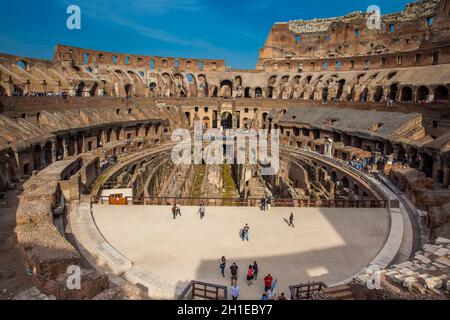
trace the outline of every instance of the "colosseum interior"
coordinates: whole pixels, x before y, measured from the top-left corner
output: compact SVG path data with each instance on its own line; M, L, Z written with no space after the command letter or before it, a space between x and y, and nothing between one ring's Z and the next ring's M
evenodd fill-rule
M217 272L215 257L223 254L215 251L194 270L181 276L197 276L186 283L160 277L161 262L133 250L133 241L145 241L117 230L129 223L137 228L146 220L134 222L132 213L146 208L171 215L171 206L178 202L190 219L195 219L196 208L203 200L215 221L227 228L228 219L220 220L229 210L249 218L255 229L261 227L255 219L263 198L270 198L275 217L288 216L290 212L322 212L341 234L343 241L358 246L367 242L367 251L344 268L339 261L320 261L333 255L328 248L310 258L327 266L328 273L311 274L302 255L285 254L287 274L297 265L302 274L278 275L287 296L293 299L448 299L450 287L450 207L450 0L426 0L408 4L403 11L382 16L382 30L370 30L366 23L368 14L358 12L335 18L280 22L274 24L259 55L255 70L228 69L224 60L213 60L131 55L56 44L52 61L0 53L0 255L4 258L0 266L0 297L11 299L174 299L196 295L184 288L200 286L205 280L218 290L229 284L209 274L208 267ZM204 164L176 165L169 159L175 143L171 134L178 129L194 130L197 123L204 132L224 132L231 129L249 131L266 130L271 137L277 130L280 135L280 170L269 177L261 174L262 164ZM67 268L74 265L81 266L81 289L66 290ZM379 266L383 289L367 290L366 285L371 265ZM355 228L345 227L344 219L371 221L372 229L363 221L354 223ZM309 280L322 284L318 290L304 291ZM278 263L261 252L261 261L271 267ZM186 223L183 227L202 232L199 226ZM246 291L246 297L259 298L259 292ZM156 256L164 256L155 248L148 248ZM241 257L239 261L244 269L248 261ZM310 236L322 238L324 230ZM342 222L333 216L341 211ZM127 212L129 220L123 221L123 212ZM112 226L110 220L117 220L119 225ZM344 211L357 214L345 216Z

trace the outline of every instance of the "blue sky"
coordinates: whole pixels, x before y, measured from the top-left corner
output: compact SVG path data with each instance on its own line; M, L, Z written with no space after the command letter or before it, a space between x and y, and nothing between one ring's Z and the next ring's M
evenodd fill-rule
M100 50L134 54L195 58L225 59L228 65L234 68L255 69L258 53L258 49L262 47L274 22L296 19L308 19L339 16L352 11L365 11L369 5L379 5L383 14L402 10L405 4L412 0L260 0L229 0L225 1L209 0L47 0L43 1L30 0L2 1L2 7L0 11L0 52L52 60L54 45L58 43ZM69 31L66 27L66 9L71 3L81 6L82 22L82 30Z

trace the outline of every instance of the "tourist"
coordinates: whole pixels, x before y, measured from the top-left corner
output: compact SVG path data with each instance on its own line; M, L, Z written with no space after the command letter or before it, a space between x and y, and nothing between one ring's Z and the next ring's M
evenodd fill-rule
M172 208L173 219L175 220L177 216L177 204L175 203Z
M220 267L221 271L222 274L225 279L225 273L226 263L226 259L224 255L221 259Z
M243 241L247 240L249 243L249 230L250 228L248 224L246 224L242 231L242 241Z
M266 207L269 212L271 210L272 200L270 196L268 196L266 200Z
M293 222L294 222L294 215L292 211L289 218L289 227L291 227L295 228L295 226Z
M281 293L281 294L278 298L277 300L283 301L287 300L284 293Z
M231 276L231 284L233 285L234 282L237 282L238 278L238 271L239 269L236 263L234 262L230 268Z
M234 301L238 300L240 293L240 289L236 282L235 281L232 285L231 290L231 295L233 301L234 299Z
M265 291L267 292L268 290L272 289L273 278L272 277L269 273L264 279Z
M272 289L268 290L266 294L267 294L268 300L275 300L275 295L276 297L275 290L271 288Z
M181 213L181 207L178 203L176 206L176 215L182 216Z
M265 211L266 209L266 198L262 197L264 198L261 198L261 211Z
M204 216L205 218L206 208L204 203L203 201L200 205L199 211L201 220L203 220Z
M263 301L268 301L269 299L267 293L266 292L264 293L263 294L260 300Z
M247 273L247 282L248 286L251 286L253 283L253 276L254 278L253 271L253 267L254 266L250 265Z
M259 271L259 267L256 261L254 261L253 266L253 271L254 279L257 280Z

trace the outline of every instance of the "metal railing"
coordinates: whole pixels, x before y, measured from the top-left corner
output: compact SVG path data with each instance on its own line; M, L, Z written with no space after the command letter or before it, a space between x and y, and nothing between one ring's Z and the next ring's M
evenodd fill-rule
M310 300L313 298L312 294L320 293L324 288L328 288L326 284L322 282L308 282L307 284L303 284L292 286L289 287L291 295L291 299L294 300Z
M228 290L226 286L217 285L203 282L195 281L191 281L184 291L180 295L177 300L228 300Z
M181 206L198 206L203 203L207 207L227 206L236 207L262 207L262 199L248 198L199 198L167 197L124 197L124 202L130 205L165 206L177 204ZM271 207L329 208L387 208L388 204L388 200L348 200L344 199L326 200L290 199L271 199ZM110 196L98 196L91 199L92 204L110 204Z

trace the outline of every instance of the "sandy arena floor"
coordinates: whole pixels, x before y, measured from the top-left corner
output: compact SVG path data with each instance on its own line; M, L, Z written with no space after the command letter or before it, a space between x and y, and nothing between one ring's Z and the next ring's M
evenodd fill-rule
M389 216L386 209L342 209L276 208L264 213L256 208L207 207L206 218L201 222L197 208L189 207L182 208L182 216L173 221L170 207L125 206L93 206L94 217L100 231L108 242L136 265L153 272L169 280L186 284L191 280L199 280L217 284L230 285L229 265L235 261L240 269L239 283L241 287L241 299L259 299L263 291L263 277L269 273L278 280L278 293L284 292L288 296L288 286L315 280L320 280L330 285L348 278L367 266L382 248L387 238L389 229ZM260 277L252 287L248 287L245 280L247 268L255 260L259 263ZM239 236L239 231L246 223L250 224L250 242L243 242ZM228 262L225 280L219 272L219 259L226 255ZM288 227L287 220L291 211L295 212L295 228Z

